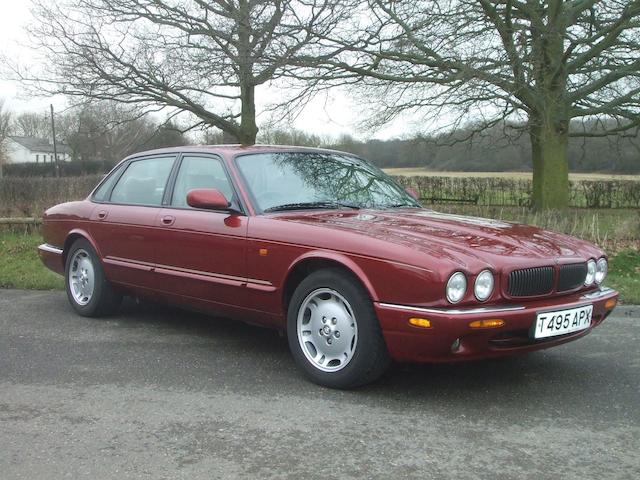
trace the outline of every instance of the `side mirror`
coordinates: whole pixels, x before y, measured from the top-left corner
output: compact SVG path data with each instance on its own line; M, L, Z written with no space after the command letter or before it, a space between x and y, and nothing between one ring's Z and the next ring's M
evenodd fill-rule
M406 187L405 190L410 196L416 200L419 200L419 194L417 190L415 188L411 187Z
M187 195L187 204L194 208L213 210L226 210L230 206L230 202L226 198L223 193L216 189L195 189L189 191Z

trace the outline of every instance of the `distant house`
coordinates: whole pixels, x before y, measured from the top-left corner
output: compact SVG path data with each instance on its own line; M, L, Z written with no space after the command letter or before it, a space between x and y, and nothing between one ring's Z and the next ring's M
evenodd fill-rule
M54 148L52 142L47 139L33 137L13 136L8 136L6 144L8 163L50 163L54 162ZM61 142L57 142L56 147L57 151L58 161L71 161L71 150L68 145Z

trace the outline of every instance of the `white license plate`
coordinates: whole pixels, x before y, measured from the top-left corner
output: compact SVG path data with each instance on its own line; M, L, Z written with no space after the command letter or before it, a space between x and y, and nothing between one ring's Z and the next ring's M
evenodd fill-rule
M543 338L561 335L586 329L590 326L593 308L592 304L580 307L570 309L538 313L534 335L535 338Z

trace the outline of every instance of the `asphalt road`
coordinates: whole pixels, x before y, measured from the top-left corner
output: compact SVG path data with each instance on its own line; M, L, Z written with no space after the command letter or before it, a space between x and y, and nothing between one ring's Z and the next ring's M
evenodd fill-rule
M507 359L452 365L395 366L381 382L356 391L333 391L310 384L296 370L284 340L274 332L242 324L159 307L127 304L120 315L103 321L76 317L61 292L0 291L0 479L123 478L255 478L328 479L332 478L589 479L640 479L640 308L624 308L584 339L550 350Z

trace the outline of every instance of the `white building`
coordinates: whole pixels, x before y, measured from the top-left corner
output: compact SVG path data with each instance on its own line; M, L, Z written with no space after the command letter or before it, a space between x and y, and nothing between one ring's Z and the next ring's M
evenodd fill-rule
M6 148L8 163L50 163L54 162L54 150L52 142L46 139L31 137L11 136L6 139ZM56 144L57 150L58 161L71 161L71 149L65 144L60 142Z

